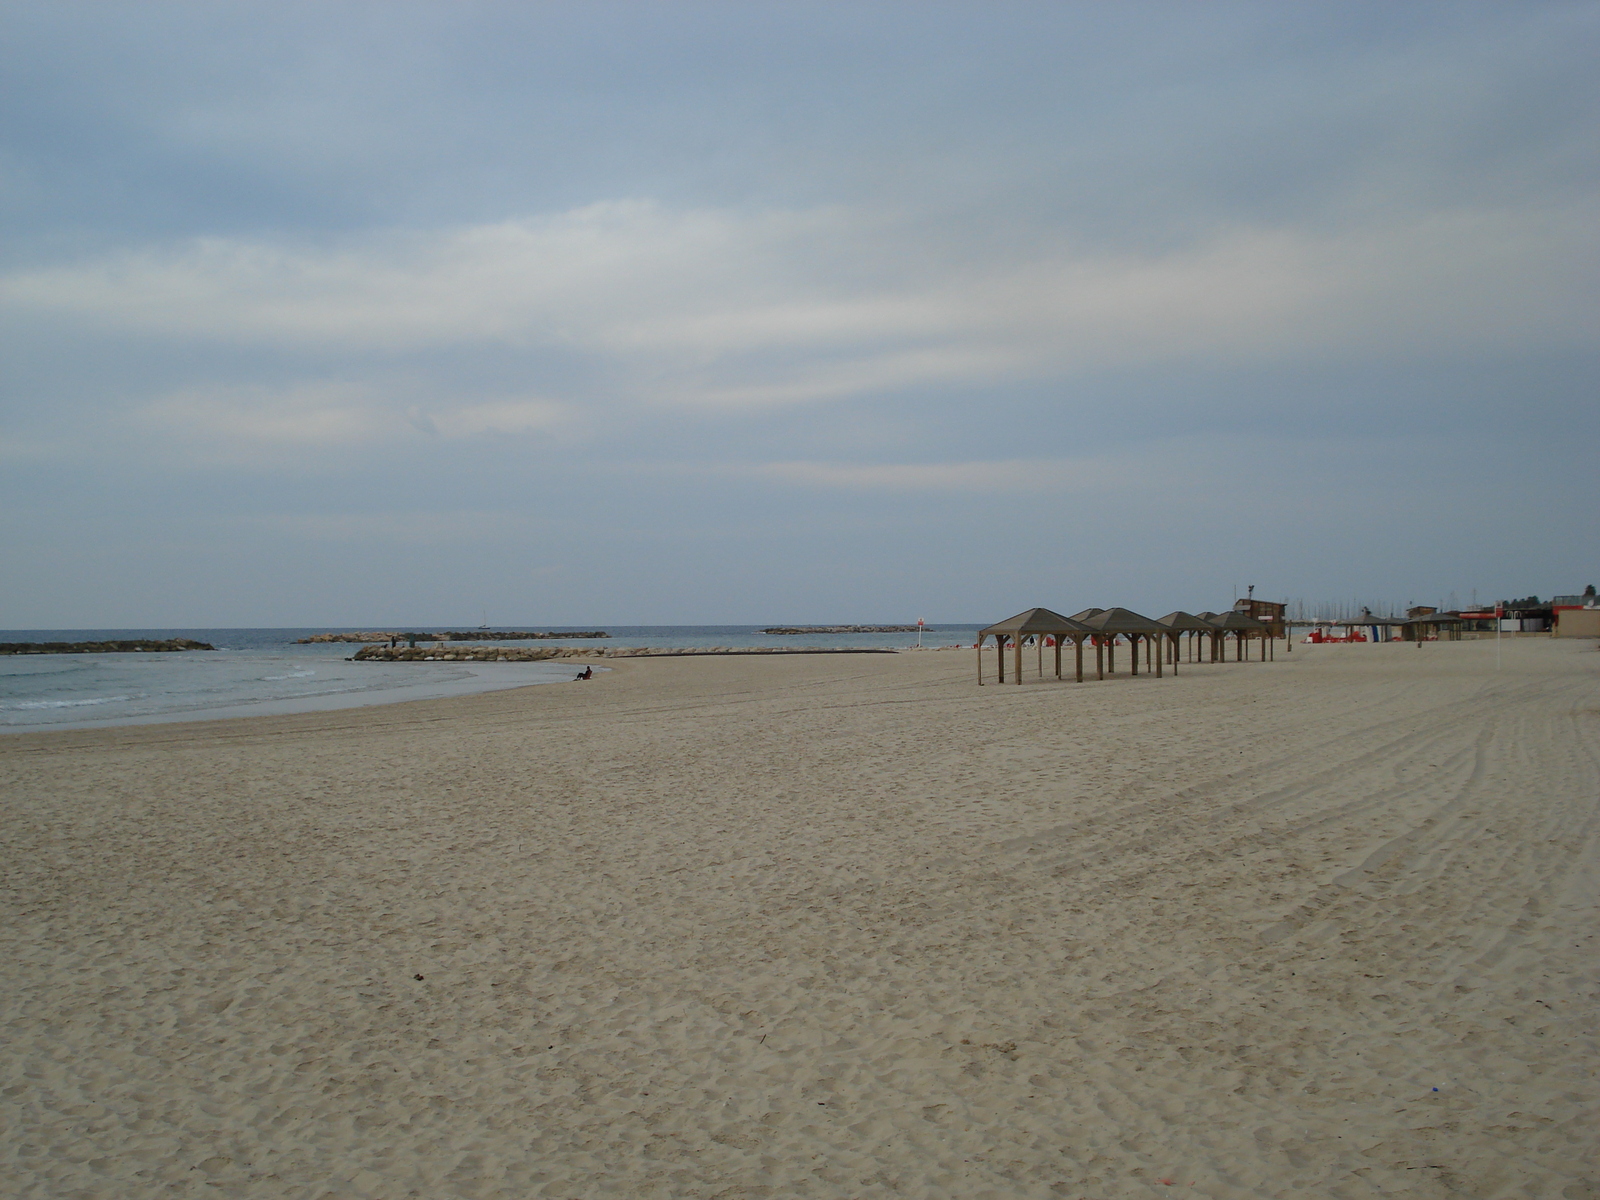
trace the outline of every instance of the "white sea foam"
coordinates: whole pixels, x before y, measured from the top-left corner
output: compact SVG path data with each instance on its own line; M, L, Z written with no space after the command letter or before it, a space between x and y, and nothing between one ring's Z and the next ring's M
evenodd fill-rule
M133 699L126 695L68 700L44 700L22 701L7 705L0 705L0 708L19 710L44 710L96 705Z
M349 647L285 643L291 631L244 631L250 638L206 636L213 644L244 641L258 643L240 651L158 655L110 653L66 656L37 655L0 657L0 736L27 731L320 711L408 700L441 698L539 683L570 682L573 668L567 663L390 663L349 661ZM33 631L7 636L0 630L0 641L30 639Z

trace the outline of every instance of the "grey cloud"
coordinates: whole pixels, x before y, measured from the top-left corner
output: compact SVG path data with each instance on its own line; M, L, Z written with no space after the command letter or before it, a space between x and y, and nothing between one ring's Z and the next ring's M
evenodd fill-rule
M18 624L119 623L89 596L128 597L127 622L365 619L402 594L420 620L523 588L554 619L842 619L930 603L949 617L1017 610L1073 571L1122 597L1221 602L1235 564L1265 586L1301 592L1405 578L1409 586L1547 593L1599 552L1594 533L1550 534L1549 504L1593 488L1594 387L1600 13L1591 4L1088 5L50 5L10 5L0 60L8 85L0 145L0 424L3 602ZM1066 537L1008 576L979 548L1022 492L1056 505ZM446 581L408 576L383 558L412 529L438 539ZM1443 505L1467 515L1420 538L1398 513ZM1258 502L1274 514L1273 537L1216 516ZM739 561L737 577L697 577L705 561ZM545 570L588 555L586 573Z

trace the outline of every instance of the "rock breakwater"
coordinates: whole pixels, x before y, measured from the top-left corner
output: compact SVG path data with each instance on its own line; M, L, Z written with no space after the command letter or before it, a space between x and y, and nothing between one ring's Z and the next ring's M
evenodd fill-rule
M427 633L388 631L367 631L318 634L296 640L295 644L362 643L393 643L401 641L502 641L592 639L609 638L609 633L601 631L563 632L548 631L544 632L471 630L473 631L447 631Z
M773 635L847 634L917 632L919 627L914 624L909 625L846 625L799 627L775 627L763 629L764 634Z
M84 642L0 643L0 655L155 652L167 652L216 649L211 644L189 639L178 638L166 640L142 639Z
M770 647L700 647L690 648L622 647L607 648L571 647L528 648L514 647L456 647L440 644L432 647L388 646L366 645L352 657L352 661L380 661L533 662L560 659L610 659L643 657L700 656L897 653L891 649L842 649Z

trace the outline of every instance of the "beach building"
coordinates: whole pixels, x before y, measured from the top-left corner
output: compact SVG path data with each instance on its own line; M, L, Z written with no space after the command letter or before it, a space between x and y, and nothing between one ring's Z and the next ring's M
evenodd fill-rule
M1234 601L1233 611L1247 616L1268 626L1271 639L1287 637L1286 620L1287 603L1275 602L1255 599L1251 596Z
M1575 607L1562 609L1557 614L1553 635L1559 637L1600 637L1600 607Z
M1554 637L1600 637L1600 600L1597 596L1595 586L1589 585L1583 594L1553 597L1551 604Z
M1540 601L1535 595L1520 600L1504 601L1499 605L1499 631L1503 633L1527 633L1546 632L1550 630L1553 617L1552 605Z

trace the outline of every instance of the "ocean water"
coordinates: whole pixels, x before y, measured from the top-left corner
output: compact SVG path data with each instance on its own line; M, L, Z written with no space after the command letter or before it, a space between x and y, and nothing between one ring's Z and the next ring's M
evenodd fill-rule
M296 645L298 637L355 630L299 629L0 630L0 643L190 638L217 646L214 652L79 654L0 656L0 732L78 728L334 709L458 695L545 683L570 682L579 665L566 660L547 663L394 663L345 661L361 647L350 643ZM611 638L505 643L511 645L649 646L663 648L755 647L892 648L916 645L916 633L768 636L755 626L608 627ZM924 632L923 645L972 644L977 626L941 626ZM420 633L438 627L412 626Z

